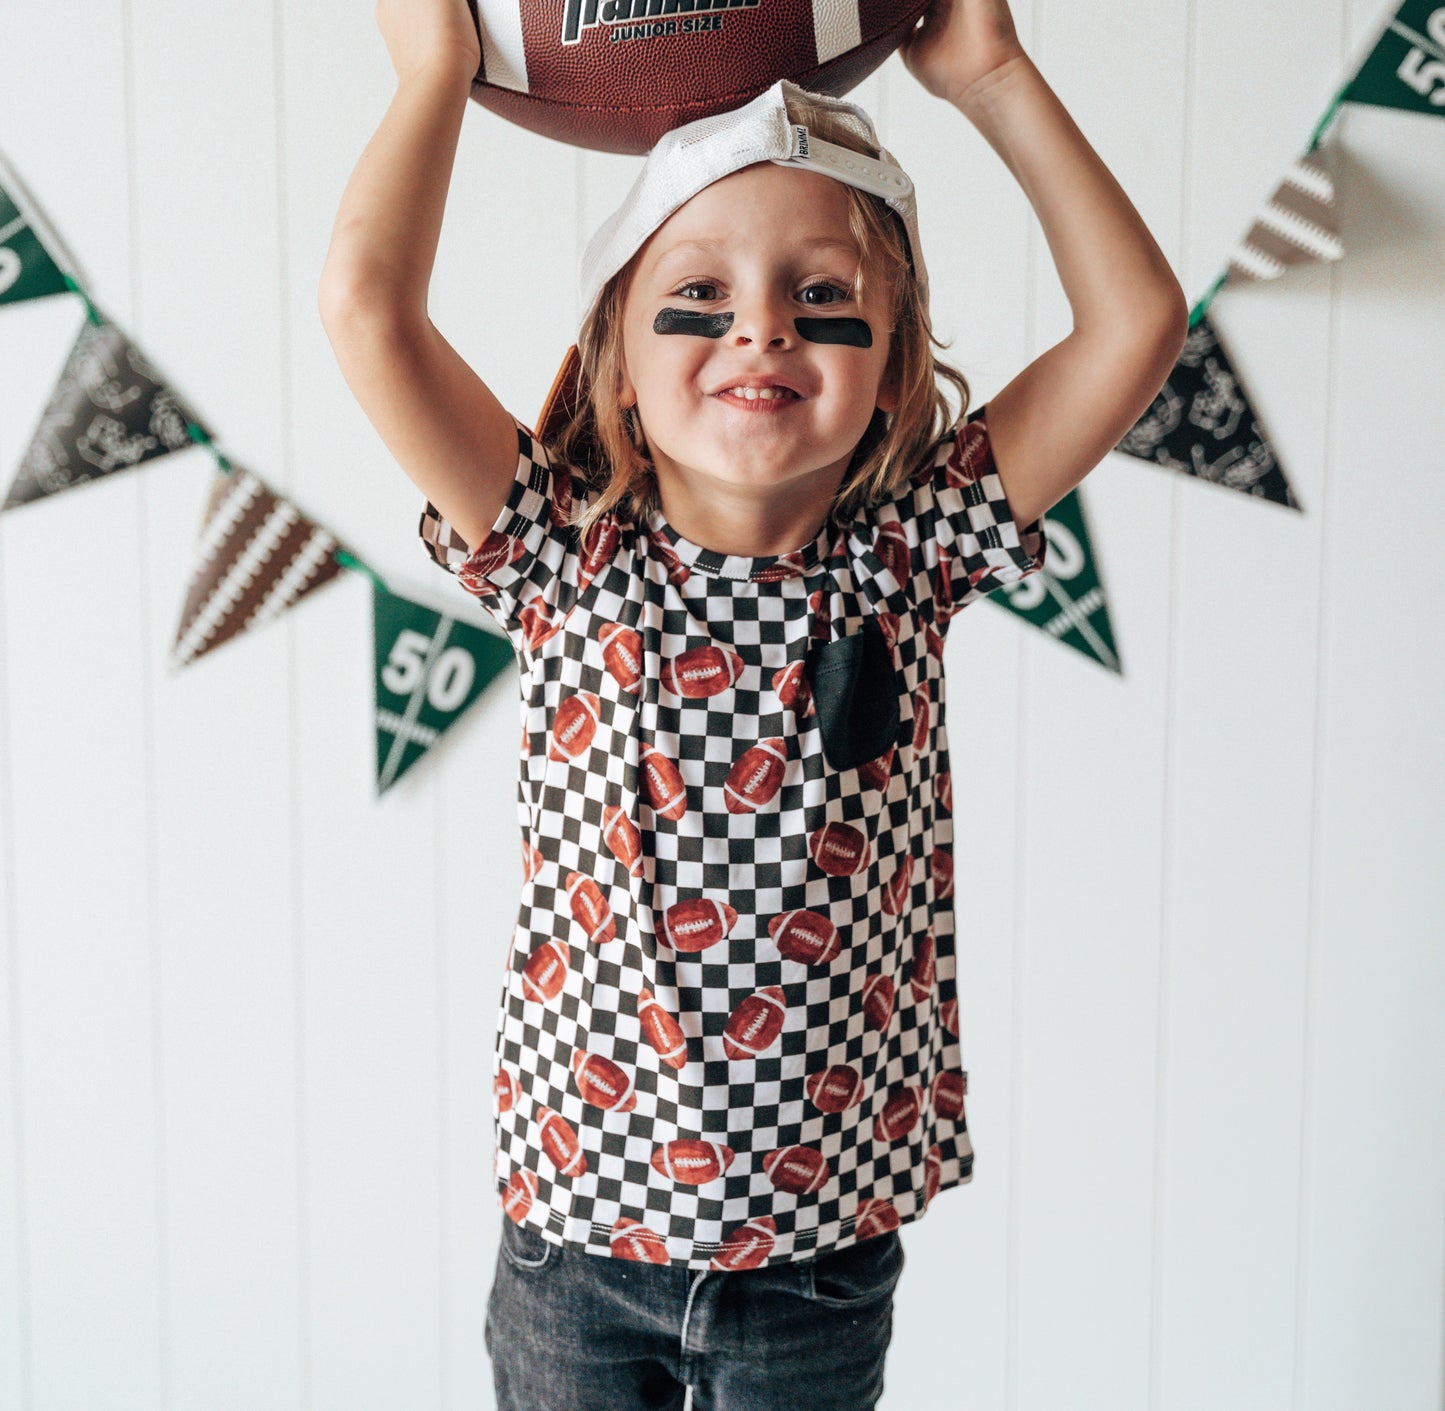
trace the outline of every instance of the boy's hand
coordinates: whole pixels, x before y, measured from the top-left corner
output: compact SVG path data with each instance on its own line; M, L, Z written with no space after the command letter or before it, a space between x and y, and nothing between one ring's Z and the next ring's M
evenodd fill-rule
M384 40L399 81L421 72L453 71L469 82L481 69L481 49L477 25L467 0L376 0L375 19Z
M935 0L919 27L905 40L899 51L906 67L929 93L961 106L976 84L1025 53L1017 38L1007 0Z

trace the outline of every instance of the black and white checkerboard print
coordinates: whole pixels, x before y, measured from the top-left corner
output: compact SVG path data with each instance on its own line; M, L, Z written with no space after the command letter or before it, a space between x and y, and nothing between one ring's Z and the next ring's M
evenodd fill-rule
M430 555L475 593L512 639L522 671L523 750L518 795L524 854L532 852L506 971L494 1064L495 1184L510 1213L561 1245L609 1256L621 1224L636 1220L660 1237L669 1263L704 1270L742 1224L770 1219L777 1233L765 1263L783 1262L856 1242L860 1206L872 1212L865 1234L918 1218L936 1191L971 1180L973 1156L960 1099L954 1118L934 1110L935 1079L947 1072L964 1081L958 1030L951 875L933 862L954 848L941 641L949 619L963 606L1044 566L1043 521L1017 526L989 454L985 421L976 419L943 436L897 498L861 514L849 529L774 560L714 554L682 539L658 516L645 526L619 520L610 559L590 575L575 531L560 524L553 504L587 491L519 422L517 476L491 537L473 553L430 503L419 526ZM885 788L869 787L857 769L834 770L824 757L816 716L783 704L774 674L807 656L814 637L858 633L868 613L889 621L902 725ZM722 786L742 751L770 737L786 740L788 762L776 793L753 812L728 812ZM774 985L786 997L780 1034L758 1057L728 1057L723 1030L741 1000ZM779 953L767 922L799 907L823 913L838 927L843 945L831 962L812 966ZM723 941L698 952L675 951L664 938L663 913L680 899L724 901L738 916ZM738 679L714 695L684 698L666 687L663 669L683 651L713 644L743 659ZM697 1184L674 1179L652 1164L660 1145L687 1138L721 1143L734 1153L722 1172ZM809 839L830 822L851 823L869 840L869 864L852 875L830 875L810 856ZM629 1078L637 1101L629 1111L587 1100L573 1073L577 1050L607 1057ZM642 784L639 757L649 745L677 764L686 788L686 812L675 822L655 811ZM590 746L578 756L549 757L558 706L578 692L596 695L598 720ZM764 1167L769 1154L799 1144L826 1157L826 1180L809 1195L777 1188ZM616 939L592 942L570 907L565 881L573 871L595 881L616 919ZM808 1097L808 1075L841 1063L861 1074L862 1099L840 1111L821 1111ZM665 1064L638 1017L640 991L649 990L686 1036L686 1063ZM641 642L641 680L631 692L605 663L598 633L613 622L635 630ZM529 955L556 939L569 960L564 983L549 999L530 998L523 981ZM603 809L621 807L641 837L641 874L635 877L603 839ZM876 1122L899 1085L921 1087L921 1114L890 1142ZM587 1164L582 1174L565 1175L539 1126L563 1118ZM891 1015L865 1014L864 987L881 974L894 984ZM911 853L912 884L895 915L884 904L884 885ZM932 929L935 963L913 971L915 949ZM925 704L931 715L917 751L914 712Z

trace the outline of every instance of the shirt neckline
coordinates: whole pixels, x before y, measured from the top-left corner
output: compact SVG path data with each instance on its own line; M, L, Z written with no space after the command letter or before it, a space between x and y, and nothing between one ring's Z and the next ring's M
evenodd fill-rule
M647 516L650 529L663 539L680 561L690 570L723 579L757 582L772 582L807 576L823 571L830 554L846 536L846 531L834 529L826 519L813 540L797 549L776 555L756 557L723 553L700 546L686 539L665 520L660 509L653 509Z

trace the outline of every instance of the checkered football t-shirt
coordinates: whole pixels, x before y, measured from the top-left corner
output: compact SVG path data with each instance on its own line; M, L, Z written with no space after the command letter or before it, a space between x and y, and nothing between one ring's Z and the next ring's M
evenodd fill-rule
M507 505L475 553L428 502L420 522L428 552L486 607L512 640L521 668L520 817L524 888L505 968L493 1078L496 1184L505 1213L567 1249L699 1269L738 1269L802 1259L916 1220L939 1190L971 1180L954 952L952 787L944 722L943 635L958 610L1045 564L1043 519L1017 526L991 458L985 420L976 417L942 436L899 494L800 549L767 559L724 555L683 540L659 514L643 525L612 515L582 542L564 516L589 490L518 421L519 458ZM871 712L873 737L856 760L833 742Z

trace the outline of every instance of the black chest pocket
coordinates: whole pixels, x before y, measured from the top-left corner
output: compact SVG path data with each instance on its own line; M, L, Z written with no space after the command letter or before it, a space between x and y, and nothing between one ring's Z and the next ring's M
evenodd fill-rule
M809 676L825 758L835 770L852 769L883 754L897 739L901 720L893 659L886 639L875 618L866 617L861 632L814 646L809 658Z

